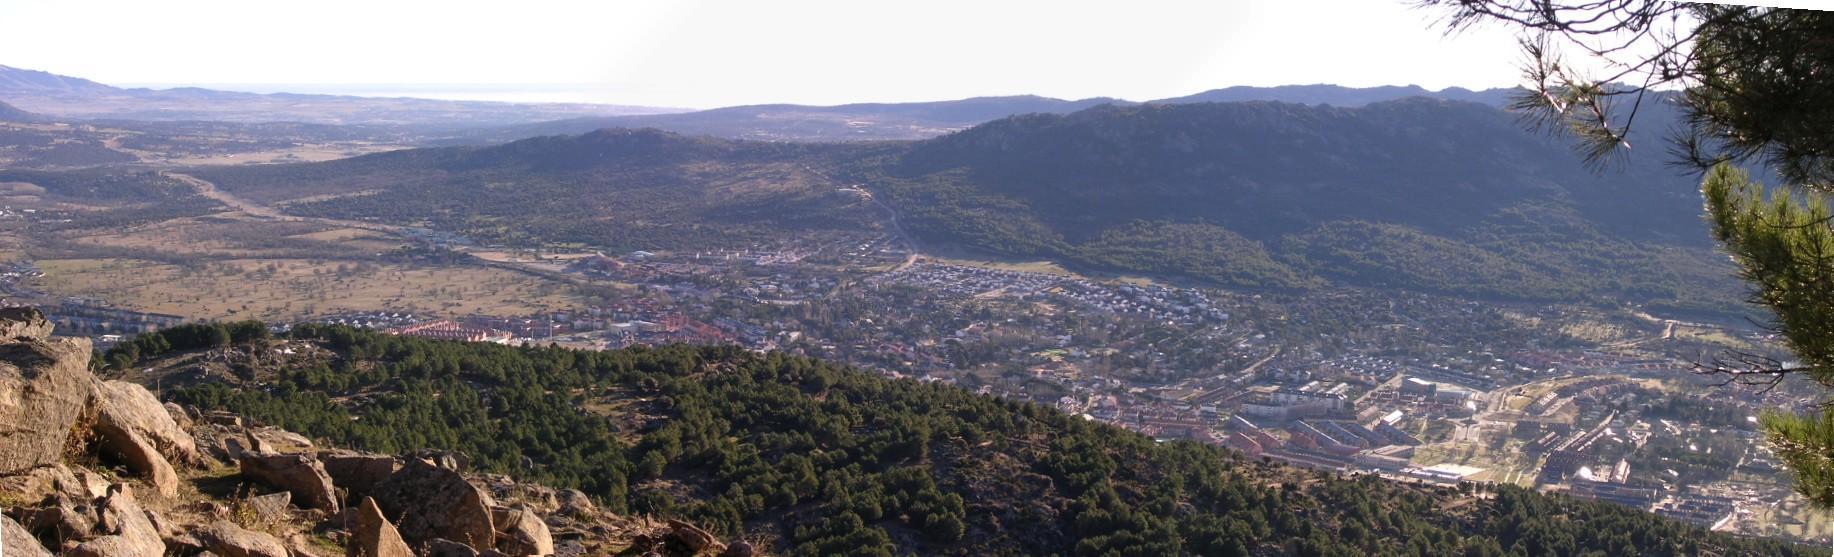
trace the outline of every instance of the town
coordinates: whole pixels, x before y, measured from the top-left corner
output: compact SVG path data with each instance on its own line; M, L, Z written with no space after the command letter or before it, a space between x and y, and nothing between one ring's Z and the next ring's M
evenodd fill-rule
M299 316L301 322L340 324L437 339L602 349L677 343L732 344L844 361L893 377L953 383L987 394L1038 403L1168 440L1186 439L1229 447L1246 455L1314 468L1437 484L1507 483L1633 506L1725 531L1827 541L1828 526L1788 489L1784 470L1755 437L1759 409L1801 402L1789 387L1762 392L1712 386L1716 379L1693 372L1696 364L1720 349L1774 346L1774 339L1756 328L1662 318L1631 310L1478 301L1400 291L1340 288L1308 293L1240 292L1121 276L1090 276L1049 265L924 257L890 234L823 244L819 248L762 246L709 252L522 251L445 236L417 237L412 259L456 260L608 288L591 300L514 316L377 307ZM186 321L186 316L134 311L97 298L50 298L33 263L15 261L0 274L9 302L42 304L61 328L92 336L101 348L139 333Z

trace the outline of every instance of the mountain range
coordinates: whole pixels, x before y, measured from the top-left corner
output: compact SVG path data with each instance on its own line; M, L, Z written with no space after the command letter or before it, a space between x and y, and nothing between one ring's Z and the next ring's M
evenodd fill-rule
M1411 98L1348 108L1273 102L1101 105L1064 115L1032 114L1008 117L936 138L914 142L794 143L695 138L656 130L607 129L581 135L534 138L497 146L418 149L308 165L198 169L225 189L309 215L394 222L425 222L496 244L578 243L613 249L704 249L740 242L792 243L813 236L845 234L884 225L883 202L921 246L1002 258L1049 259L1088 269L1251 288L1303 289L1338 283L1525 300L1616 300L1722 310L1736 306L1736 289L1699 220L1695 179L1663 166L1662 158L1639 153L1618 172L1588 173L1562 143L1522 131L1511 114L1480 103ZM1643 116L1656 127L1674 111L1659 105Z
M1063 114L1103 105L1130 106L1143 103L1105 97L1071 100L1031 96L981 97L949 101L901 103L865 103L828 106L781 104L736 106L684 113L579 118L532 124L468 130L447 143L503 142L531 136L579 134L608 127L640 128L649 127L685 134L741 139L807 141L855 141L929 138L1007 116L1036 113ZM1507 104L1514 89L1467 90L1456 87L1434 92L1417 86L1357 88L1329 85L1262 87L1239 86L1212 90L1188 96L1151 101L1146 104L1182 104L1212 102L1270 101L1348 107L1412 97L1419 97L1476 102L1499 108Z
M898 103L862 103L828 106L785 104L748 105L692 111L610 105L505 103L278 93L260 94L189 88L155 90L120 88L81 78L0 66L0 100L28 110L62 118L151 120L215 120L241 122L293 121L322 124L398 125L432 133L428 145L492 144L545 135L577 135L604 128L657 128L682 134L741 139L824 142L928 138L1011 115L1034 113L1066 114L1104 104L1126 106L1142 103L1106 97L1069 100L1030 95ZM1161 104L1208 102L1274 101L1347 107L1411 97L1423 97L1478 102L1501 108L1513 89L1468 90L1454 87L1434 92L1414 85L1355 88L1321 84L1271 87L1238 86L1147 102Z
M117 119L161 121L204 120L251 123L274 122L416 126L443 129L503 125L595 115L618 115L666 112L672 109L610 105L488 102L277 93L259 94L189 87L166 89L120 88L85 79L0 65L0 100L24 110L65 119Z

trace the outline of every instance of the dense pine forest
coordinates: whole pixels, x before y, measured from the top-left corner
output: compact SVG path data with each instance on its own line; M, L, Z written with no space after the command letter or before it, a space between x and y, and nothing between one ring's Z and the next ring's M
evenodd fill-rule
M321 354L307 363L271 367L239 366L223 377L166 388L167 398L203 408L235 411L339 445L382 451L440 448L464 450L478 468L582 489L616 512L685 517L724 532L775 535L779 551L791 555L1582 555L1811 554L1811 550L1776 542L1734 538L1633 510L1508 488L1428 487L1288 468L1247 459L1219 448L1186 442L1162 442L1039 406L975 394L947 385L888 379L835 364L780 354L756 354L733 348L675 346L599 352L433 341L332 326L300 326L276 340L254 323L189 326L143 336L101 357L112 370L158 368L195 349L272 352L280 342L299 354Z

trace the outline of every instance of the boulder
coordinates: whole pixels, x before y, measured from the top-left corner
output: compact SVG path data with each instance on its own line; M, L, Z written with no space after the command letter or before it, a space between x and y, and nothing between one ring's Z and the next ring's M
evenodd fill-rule
M589 497L579 490L567 489L557 493L558 511L563 515L578 518L591 516L595 511L595 506Z
M259 452L311 452L315 450L315 446L311 440L297 433L273 427L263 427L250 430L249 435L256 441L255 446Z
M244 430L242 440L248 445L242 450L259 454L270 454L278 452L263 436L257 435L256 431L252 430ZM241 459L238 453L236 458Z
M153 488L163 497L172 498L177 496L180 481L175 470L153 443L144 437L118 428L98 425L96 429L103 450L121 459L130 470L142 475Z
M53 326L38 309L29 307L0 308L0 342L23 338L44 340L52 334Z
M180 428L187 431L194 427L194 423L190 414L181 406L175 403L167 402L162 405L175 424Z
M694 552L699 552L711 548L715 551L721 551L726 548L710 533L689 523L674 519L669 519L667 523L672 538Z
M92 347L86 339L48 339L49 324L37 325L44 317L29 309L29 316L22 316L18 308L0 309L0 331L11 332L0 345L0 448L0 475L8 475L60 462L69 437L88 404L91 375L87 368Z
M721 553L721 557L754 557L756 554L756 549L749 541L739 540L728 546L726 550Z
M67 467L61 464L37 467L16 475L0 477L0 493L18 501L42 501L51 496L58 495L87 500L91 500L104 494L100 492L91 492L87 483L80 479Z
M103 535L81 543L65 554L74 557L163 557L166 547L157 529L135 499L131 488L123 484L118 484L109 488L109 493L100 502L95 531Z
M344 450L327 450L318 452L318 458L336 486L346 489L353 499L370 493L374 487L390 477L398 469L398 463L393 456Z
M397 530L383 515L373 498L365 497L356 510L355 525L351 532L351 538L347 546L347 557L413 557L414 553L402 538Z
M311 454L262 454L244 450L239 459L241 473L246 477L289 491L301 507L321 509L331 513L339 512L339 507L334 485L322 464Z
M201 420L205 423L229 427L243 427L245 423L244 419L239 415L221 411L212 411L202 415Z
M288 511L292 498L291 492L283 491L270 494L252 497L248 499L247 504L257 520L264 524L273 524L285 521L291 517Z
M462 472L469 467L470 458L462 452L436 449L423 449L415 452L412 456L416 459L426 460L439 467L458 472Z
M43 547L37 539L28 531L10 518L0 514L0 546L4 546L4 554L9 557L52 557L51 553Z
M336 553L327 554L323 548L315 547L311 542L309 537L303 533L295 533L286 540L287 549L289 553L290 557L327 557Z
M555 553L553 538L547 525L532 511L525 509L498 508L492 510L492 520L498 534L497 549L511 556L530 556L551 555Z
M74 498L63 495L55 495L46 499L38 506L15 509L17 517L21 525L34 534L44 538L62 540L82 540L93 536L96 520L96 509L88 503L93 499L81 498Z
M490 510L494 503L487 493L467 481L456 471L438 466L426 460L414 459L386 480L376 486L372 495L383 512L396 522L403 537L413 543L422 543L435 538L442 538L477 548L493 548L495 536Z
M139 436L148 441L171 462L194 463L199 462L196 441L174 419L172 413L147 389L137 384L120 381L100 381L96 383L93 402L96 412L96 431L106 440L118 437Z
M279 539L266 533L247 530L227 521L218 521L193 533L207 550L223 557L290 557L286 547Z

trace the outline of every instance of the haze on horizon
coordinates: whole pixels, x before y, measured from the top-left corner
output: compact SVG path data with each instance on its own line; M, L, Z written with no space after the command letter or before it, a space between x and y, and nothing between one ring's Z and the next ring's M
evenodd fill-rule
M1520 57L1515 36L1501 28L1480 28L1449 36L1432 26L1436 15L1390 0L1324 0L1299 9L1278 0L1154 3L1013 1L993 3L952 0L897 6L838 0L778 3L703 0L630 3L539 1L507 6L477 1L439 2L416 0L381 3L341 0L294 4L202 0L179 5L121 0L76 3L50 0L13 0L0 5L0 20L20 23L0 37L1 64L131 86L205 86L234 90L358 94L489 100L586 102L692 108L780 102L824 104L937 100L996 95L1035 94L1063 98L1112 97L1146 101L1230 86L1328 83L1350 86L1407 85L1480 89L1518 84L1518 71L1502 61Z

